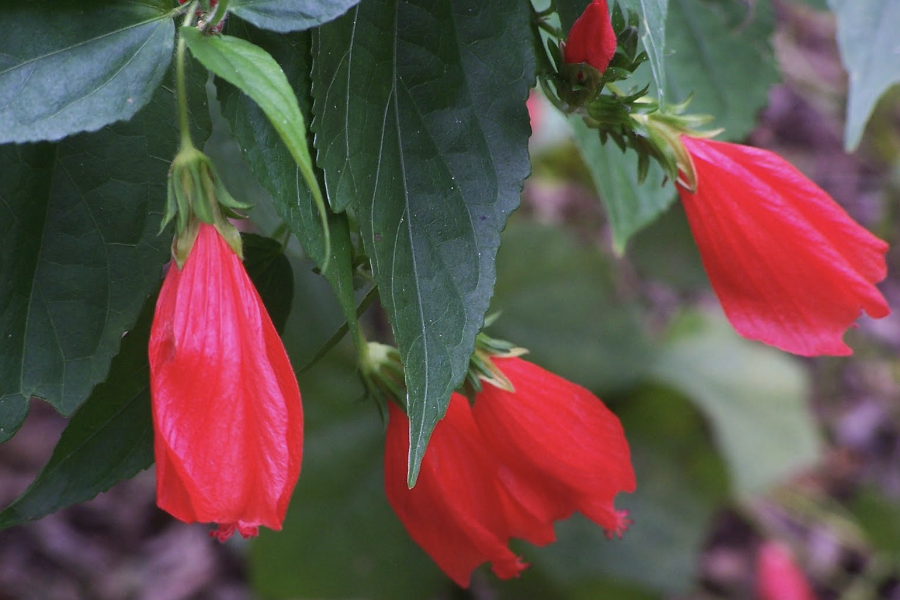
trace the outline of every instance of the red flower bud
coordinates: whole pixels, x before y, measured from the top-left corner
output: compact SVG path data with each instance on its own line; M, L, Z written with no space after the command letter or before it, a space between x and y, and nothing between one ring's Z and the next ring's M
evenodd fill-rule
M502 464L501 483L518 510L507 509L512 535L542 545L554 540L553 521L568 518L576 509L605 529L609 535L620 534L628 524L627 512L614 509L614 497L620 492L633 492L636 486L628 445L618 418L595 396L588 390L522 359L493 357L493 362L514 386L515 392L511 392L486 384L477 396L473 410L474 419L491 451Z
M412 490L407 487L407 458L409 450L409 424L407 416L393 404L389 403L389 419L385 448L385 487L387 499L410 535L448 576L462 587L468 587L472 569L489 560L497 577L505 579L517 576L527 566L508 548L509 532L500 490L497 483L498 464L490 454L472 418L471 409L464 396L453 394L445 416L435 428L421 466L416 486Z
M795 563L789 548L779 542L767 541L760 546L757 556L757 593L759 600L815 600L815 596L805 575Z
M258 294L237 256L212 225L200 224L198 235L181 271L174 262L169 267L157 304L149 344L154 441L157 470L157 505L184 522L214 522L220 525L214 535L224 542L236 529L245 537L256 534L260 525L279 530L301 469L303 415L297 382L281 341Z
M884 298L874 284L886 278L886 244L859 225L824 191L779 156L769 151L741 145L683 136L682 143L689 154L696 177L695 192L679 184L678 189L693 234L712 285L732 326L744 337L760 341L799 355L848 355L853 351L841 340L846 329L852 325L864 309L870 317L882 318L891 312Z
M617 45L617 39L612 27L607 0L594 0L587 7L584 12L574 23L565 44L564 59L566 63L587 63L601 73L607 68L615 53Z

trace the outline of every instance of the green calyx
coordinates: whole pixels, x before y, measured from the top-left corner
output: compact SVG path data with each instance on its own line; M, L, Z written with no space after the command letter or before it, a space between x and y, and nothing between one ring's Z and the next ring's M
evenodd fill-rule
M398 348L376 342L367 342L365 352L360 354L360 374L367 391L379 401L391 399L406 411L406 391L404 370Z
M243 258L240 235L236 228L229 222L228 218L245 218L237 211L250 209L252 205L238 202L226 190L211 160L190 144L183 148L174 159L169 170L166 211L160 229L160 234L169 223L176 220L176 235L173 244L173 257L181 268L193 245L201 222L213 225L239 257Z
M463 391L467 396L471 398L482 389L482 381L499 388L511 392L515 391L512 383L493 362L493 358L508 358L521 356L527 353L527 349L517 346L510 342L493 338L482 332L476 337L475 350L470 358L469 366ZM494 318L488 318L488 325Z

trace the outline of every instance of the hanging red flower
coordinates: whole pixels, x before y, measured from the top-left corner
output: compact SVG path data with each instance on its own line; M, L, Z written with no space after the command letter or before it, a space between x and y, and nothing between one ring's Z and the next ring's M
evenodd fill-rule
M824 191L778 155L762 149L682 135L696 178L695 191L680 183L678 189L694 237L713 288L731 324L741 335L799 355L848 355L853 351L841 340L846 329L852 325L863 309L870 317L881 318L890 313L885 299L874 284L886 278L886 244L859 225Z
M472 414L485 442L501 464L500 482L519 510L507 510L512 535L540 545L553 541L552 522L567 518L577 510L605 529L609 535L620 534L628 524L627 513L614 509L614 498L620 492L633 492L636 486L628 445L618 418L595 396L586 389L519 358L501 358L494 356L493 362L514 387L513 393L486 383L476 397Z
M611 23L607 0L593 0L587 7L584 12L574 23L565 42L564 59L566 63L587 63L601 73L605 71L616 52L617 42L616 36Z
M157 471L157 504L183 522L212 522L220 524L214 535L224 542L236 529L245 537L257 534L259 525L280 530L301 465L303 416L298 384L280 339L257 292L238 257L212 225L200 224L197 237L182 270L171 263L158 299L149 345L154 442Z
M797 565L789 548L782 543L771 541L766 541L760 546L757 556L757 596L759 600L815 600L815 595L804 573Z
M509 530L497 478L498 464L490 454L472 418L471 409L464 396L453 393L445 416L436 426L422 462L416 485L412 490L407 487L407 460L409 449L409 421L401 409L390 403L385 449L385 488L388 501L414 541L418 543L443 571L461 587L468 587L472 570L489 560L495 574L502 579L516 577L527 566L508 548Z

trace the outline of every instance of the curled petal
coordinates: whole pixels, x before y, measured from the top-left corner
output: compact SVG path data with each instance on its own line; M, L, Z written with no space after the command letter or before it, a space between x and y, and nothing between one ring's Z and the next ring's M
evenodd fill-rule
M574 23L565 44L564 57L566 63L587 63L601 73L606 70L616 51L617 45L617 39L612 27L607 0L593 0L586 8L584 12Z

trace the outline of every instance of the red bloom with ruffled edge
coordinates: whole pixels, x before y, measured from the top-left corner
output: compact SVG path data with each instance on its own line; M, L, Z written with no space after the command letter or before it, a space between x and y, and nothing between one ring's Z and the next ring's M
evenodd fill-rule
M472 418L471 408L463 396L453 393L445 416L436 426L421 465L417 483L413 489L407 487L407 460L409 449L409 424L407 416L393 404L389 402L389 422L386 435L385 454L385 488L388 501L414 541L419 544L443 571L461 587L468 587L472 570L488 560L492 563L493 572L502 579L516 577L527 566L508 548L509 532L501 492L497 484L498 464L490 454Z
M885 299L874 284L886 278L886 244L859 225L824 191L778 155L768 151L742 145L685 136L680 137L691 159L697 186L693 192L680 183L678 189L693 234L712 285L732 326L742 335L799 355L847 355L853 352L842 340L845 330L853 324L863 309L870 317L881 318L890 313Z
M789 548L780 542L767 541L760 546L757 556L757 592L759 600L815 600L815 596L805 575L797 565Z
M612 25L606 0L593 0L573 25L565 44L564 59L566 63L587 63L601 73L605 71L616 52L617 40Z
M215 522L220 526L213 534L224 542L236 529L245 537L257 534L259 525L280 530L301 466L303 413L297 381L280 339L257 292L238 257L212 225L199 224L199 232L182 270L174 262L170 265L158 299L149 345L154 442L157 471L157 505L184 522Z
M599 399L586 389L519 358L502 358L494 356L492 361L514 387L514 393L486 383L476 397L473 412L474 419L491 451L501 462L500 481L518 510L507 509L512 535L542 545L554 540L553 521L568 518L576 509L605 529L608 535L620 534L628 524L627 512L614 509L614 498L620 492L634 492L636 485L629 449L620 421Z

